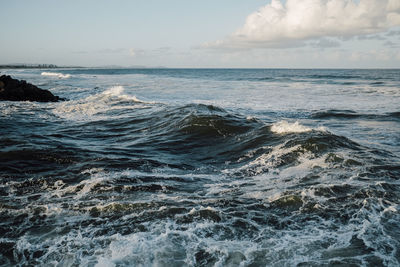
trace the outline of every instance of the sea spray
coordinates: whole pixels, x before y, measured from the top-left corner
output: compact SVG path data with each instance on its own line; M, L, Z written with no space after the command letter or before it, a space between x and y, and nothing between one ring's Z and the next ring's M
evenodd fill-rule
M43 76L47 76L60 78L65 79L69 78L72 76L69 74L55 73L53 72L42 72L41 75Z

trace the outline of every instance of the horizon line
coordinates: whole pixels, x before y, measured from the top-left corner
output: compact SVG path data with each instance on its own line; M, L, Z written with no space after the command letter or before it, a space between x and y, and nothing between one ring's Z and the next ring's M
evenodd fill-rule
M92 66L64 65L48 64L14 63L9 64L0 64L0 69L28 69L32 68L37 69L61 69L65 68L76 69L250 69L248 70L255 69L274 69L309 70L313 69L328 70L399 70L400 67L356 67L352 68L344 67L178 67L156 66L146 66L138 65L126 66L114 65Z

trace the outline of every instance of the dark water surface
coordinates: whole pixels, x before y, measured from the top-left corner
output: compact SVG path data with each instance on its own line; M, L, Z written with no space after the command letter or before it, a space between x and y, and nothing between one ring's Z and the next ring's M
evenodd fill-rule
M24 79L70 101L56 103L0 102L0 265L43 266L395 266L400 265L400 70L364 70L138 69L80 69L48 70L2 70L17 79Z

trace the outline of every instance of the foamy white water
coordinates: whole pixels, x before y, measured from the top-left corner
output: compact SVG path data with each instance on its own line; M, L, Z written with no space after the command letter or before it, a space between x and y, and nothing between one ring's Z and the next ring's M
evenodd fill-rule
M286 121L280 121L276 123L274 123L271 127L271 131L275 133L282 134L293 133L297 133L308 132L312 130L311 128L301 125L297 121L293 123L290 123Z
M51 72L42 72L41 75L43 76L47 76L60 78L64 79L72 77L71 76L70 74L66 74Z
M115 112L119 110L130 109L139 109L146 108L150 105L155 104L155 102L143 101L132 95L125 94L125 88L122 86L113 86L101 92L81 99L61 103L54 109L54 113L58 116L72 120L80 120L84 121L95 120L100 120L108 118L108 113ZM122 113L121 117L124 117Z

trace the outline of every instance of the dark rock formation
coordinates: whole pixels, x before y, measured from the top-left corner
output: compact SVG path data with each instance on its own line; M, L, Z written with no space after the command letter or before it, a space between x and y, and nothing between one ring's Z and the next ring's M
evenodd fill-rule
M49 102L56 102L62 100L66 100L53 95L50 91L41 89L34 85L30 84L23 80L14 79L7 75L2 75L0 78L0 100L17 101L26 101Z

